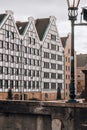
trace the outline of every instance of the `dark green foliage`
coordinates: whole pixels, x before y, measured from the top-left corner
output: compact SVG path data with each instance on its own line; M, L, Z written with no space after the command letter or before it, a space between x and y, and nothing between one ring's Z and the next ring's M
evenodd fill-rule
M12 99L12 95L13 97L12 90L10 87L8 90L8 95L7 99L13 100Z
M60 100L61 98L61 88L59 86L57 89L57 100Z

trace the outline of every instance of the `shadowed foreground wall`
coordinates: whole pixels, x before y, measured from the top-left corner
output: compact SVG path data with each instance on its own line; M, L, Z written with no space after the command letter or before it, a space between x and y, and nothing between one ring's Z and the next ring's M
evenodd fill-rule
M80 103L71 104L67 103L49 102L35 102L17 101L0 101L0 130L87 130L87 104L85 103L82 104Z

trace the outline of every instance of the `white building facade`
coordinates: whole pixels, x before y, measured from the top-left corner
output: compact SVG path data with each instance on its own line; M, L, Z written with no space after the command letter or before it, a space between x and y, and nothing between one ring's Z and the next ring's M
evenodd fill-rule
M15 96L19 95L18 99L20 99L20 94L26 95L26 99L35 98L42 99L40 100L45 100L56 99L56 96L58 85L61 89L63 93L64 88L64 80L63 67L64 69L63 60L63 49L56 25L56 18L53 16L50 17L45 19L40 19L34 20L34 18L30 17L29 17L27 22L17 22L15 23L13 16L13 12L11 11L6 11L6 13L0 15L0 24L1 22L0 29L0 92L7 92L8 88L12 88L12 91L17 95Z

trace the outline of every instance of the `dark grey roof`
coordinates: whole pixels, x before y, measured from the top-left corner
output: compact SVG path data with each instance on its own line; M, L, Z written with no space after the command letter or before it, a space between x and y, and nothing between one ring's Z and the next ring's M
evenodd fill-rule
M16 23L18 30L21 35L23 34L27 26L28 26L28 22L23 22L17 21Z
M48 18L44 18L42 19L37 19L35 24L39 37L41 41L47 28L49 24L50 19Z
M2 22L7 15L8 14L0 14L0 24Z
M77 67L82 67L86 66L87 62L87 54L80 54L78 55L77 56Z
M66 47L66 43L68 36L64 37L61 37L62 44L64 48Z

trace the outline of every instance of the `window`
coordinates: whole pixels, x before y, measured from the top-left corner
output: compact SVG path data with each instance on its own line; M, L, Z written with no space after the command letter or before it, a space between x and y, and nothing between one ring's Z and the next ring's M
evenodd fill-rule
M49 73L48 72L44 72L44 78L49 78Z
M5 30L5 34L6 38L9 38L9 31L7 30Z
M52 50L56 50L56 45L52 44L51 43L51 48Z
M13 88L14 86L14 81L12 80L10 80L10 87Z
M58 88L59 86L62 90L62 83L58 83Z
M58 74L58 79L62 79L62 74Z
M19 63L19 57L15 57L17 58L17 63Z
M44 58L49 58L49 53L48 52L44 52Z
M58 46L57 46L57 47L58 52L60 47Z
M55 63L51 63L51 69L56 69L56 64Z
M19 73L19 72L18 68L15 68L15 75L18 75Z
M31 76L31 70L29 70L29 76Z
M51 59L57 60L56 59L56 54L51 54Z
M24 58L24 64L27 64L27 58Z
M7 67L5 67L5 73L7 76L8 72L9 72Z
M36 84L37 89L39 89L39 81L37 81Z
M33 78L35 75L35 70L33 70Z
M44 62L44 68L49 68L49 63L48 62Z
M62 70L62 65L58 64L58 70Z
M48 82L44 82L44 89L49 89L49 83Z
M15 50L18 51L19 51L19 45L15 44Z
M15 84L15 88L18 88L18 81L16 79Z
M0 54L0 61L3 61L3 54Z
M31 65L31 59L29 59L29 65Z
M3 48L3 41L0 40L0 48Z
M14 75L14 68L10 68L10 74L13 75Z
M9 42L5 42L5 48L8 49L9 49Z
M39 50L37 50L37 55L39 55Z
M0 88L4 87L3 86L3 80L0 79Z
M51 89L56 89L56 83L51 83Z
M14 32L11 32L11 39L14 39Z
M9 60L9 55L5 55L5 61L8 62Z
M33 81L33 89L35 89L35 81Z
M13 64L14 61L14 56L10 56L12 57L10 59Z
M8 88L8 80L5 80L5 84L4 82L5 88Z
M10 49L13 50L14 50L14 44L12 43L10 43Z
M24 72L24 76L27 76L27 69L25 69Z
M28 88L31 88L31 81L28 81Z
M32 41L35 46L35 39L33 37Z
M25 80L24 82L24 88L28 87L27 86L27 82Z
M3 74L3 67L0 66L0 74Z
M29 54L31 54L31 48L29 48Z
M52 79L56 79L56 73L51 73L51 77Z
M36 71L36 76L39 77L39 71Z
M68 54L70 54L70 49L68 49Z
M29 40L29 44L31 44L31 38L30 36L28 42Z
M47 44L47 48L49 49L50 48L50 44L48 42Z
M27 53L27 47L24 47L24 52Z
M51 40L56 41L56 35L51 34Z
M60 55L58 55L58 61L62 61L62 56Z

